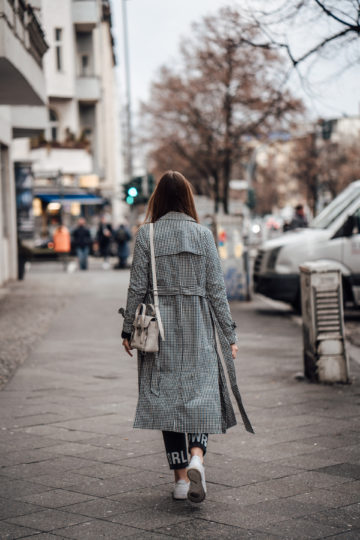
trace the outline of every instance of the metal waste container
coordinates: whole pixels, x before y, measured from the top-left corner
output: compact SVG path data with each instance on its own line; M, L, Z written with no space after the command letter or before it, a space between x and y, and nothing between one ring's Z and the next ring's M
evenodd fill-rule
M341 272L330 263L320 261L305 263L300 267L301 296L303 327L304 357L304 376L313 381L332 383L338 382L345 383L349 382L348 358L346 354L344 334L344 325Z

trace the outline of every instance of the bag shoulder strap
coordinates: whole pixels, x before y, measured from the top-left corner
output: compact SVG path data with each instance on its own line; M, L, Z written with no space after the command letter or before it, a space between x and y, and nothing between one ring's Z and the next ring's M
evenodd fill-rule
M155 262L154 239L154 226L152 222L150 224L150 243L151 263L152 273L153 285L154 303L155 307L155 311L158 322L160 335L163 341L165 341L164 331L161 318L159 307L158 290L157 286L156 267Z

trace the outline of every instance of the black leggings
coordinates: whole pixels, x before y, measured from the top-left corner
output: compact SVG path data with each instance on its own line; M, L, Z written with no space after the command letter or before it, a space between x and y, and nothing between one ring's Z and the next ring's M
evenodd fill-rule
M182 433L167 431L162 431L168 461L171 470L186 468L189 464L186 440L186 434ZM198 447L202 449L205 456L208 440L208 434L203 433L195 434L187 433L189 450L194 447Z

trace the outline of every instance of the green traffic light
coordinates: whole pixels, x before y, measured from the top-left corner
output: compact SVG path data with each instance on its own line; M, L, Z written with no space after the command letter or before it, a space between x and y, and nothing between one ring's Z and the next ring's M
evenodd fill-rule
M132 198L136 197L138 194L138 189L137 191L136 187L133 186L128 189L128 195Z
M134 199L133 197L129 195L129 196L126 197L126 200L127 204L132 205L134 203Z

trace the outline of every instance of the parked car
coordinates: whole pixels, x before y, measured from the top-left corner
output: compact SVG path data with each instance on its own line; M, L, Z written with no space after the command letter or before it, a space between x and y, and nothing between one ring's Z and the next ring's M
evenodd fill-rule
M291 304L298 309L300 304L300 289L299 266L308 261L324 260L331 263L341 271L343 280L344 301L351 301L360 308L360 179L352 183L329 204L310 224L309 228L296 230L282 235L266 242L259 249L255 260L253 278L255 291L275 300L280 300Z

